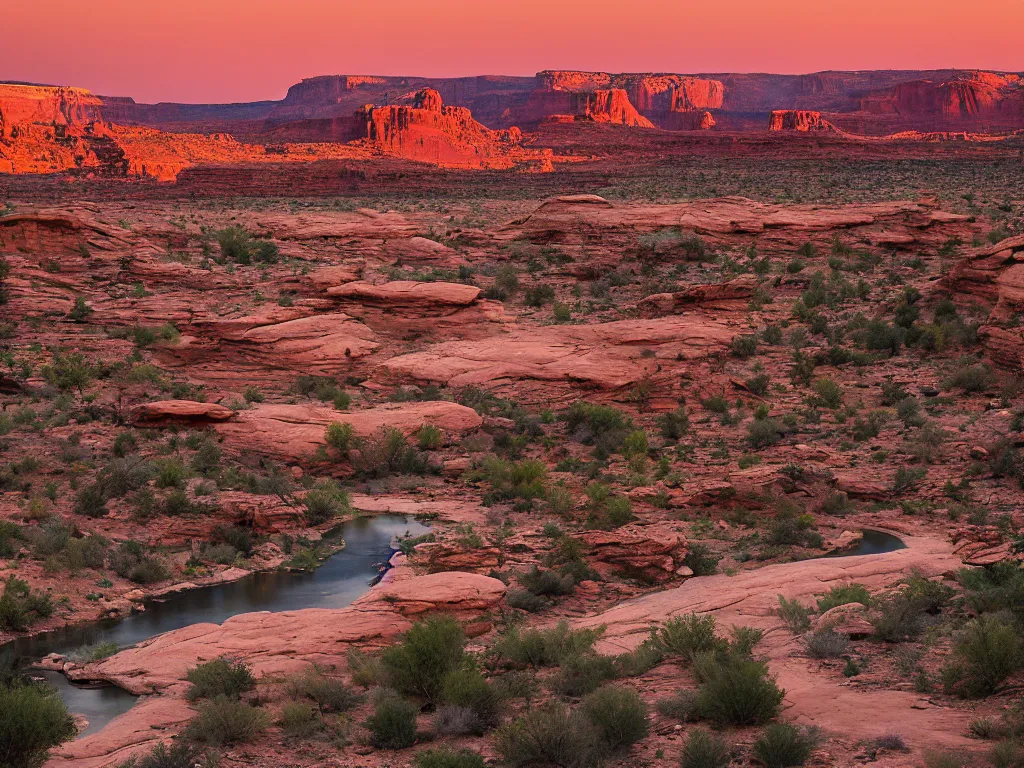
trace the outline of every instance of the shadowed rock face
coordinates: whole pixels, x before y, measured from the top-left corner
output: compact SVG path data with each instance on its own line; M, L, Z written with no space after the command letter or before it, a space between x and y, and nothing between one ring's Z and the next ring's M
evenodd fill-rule
M820 112L801 110L776 110L771 113L769 124L769 131L781 131L792 130L804 132L815 131L827 131L835 129L828 121L823 119Z
M1024 310L1024 236L1015 236L976 250L974 254L963 260L944 278L944 282L961 300L972 299L979 300L992 307L987 322L978 331L989 353L996 362L1017 369L1024 363L1024 334L1017 319Z

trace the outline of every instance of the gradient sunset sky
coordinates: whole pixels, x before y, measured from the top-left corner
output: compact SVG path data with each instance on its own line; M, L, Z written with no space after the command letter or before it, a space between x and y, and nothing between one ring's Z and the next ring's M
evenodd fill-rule
M485 74L531 74L545 68L696 73L753 71L798 73L829 69L868 69L981 68L1024 71L1024 0L701 0L505 0L380 0L376 2L337 0L50 0L7 3L2 13L3 42L0 46L0 79L78 85L104 95L129 95L140 101L223 102L281 98L290 84L317 74L376 74L442 76Z

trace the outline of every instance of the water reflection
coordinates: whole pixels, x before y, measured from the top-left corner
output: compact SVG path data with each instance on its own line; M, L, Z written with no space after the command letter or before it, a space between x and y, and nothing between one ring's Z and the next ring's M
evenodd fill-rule
M145 611L117 620L105 620L17 639L1 650L13 652L22 662L41 658L50 653L68 654L81 647L104 642L115 642L121 647L138 643L159 634L199 623L221 623L232 616L249 612L345 607L367 590L393 553L392 542L398 536L424 534L429 528L404 517L386 515L373 518L359 518L340 527L339 532L345 541L345 548L331 557L315 572L273 572L253 574L233 583L216 585L171 595L163 600L147 602ZM136 697L114 687L86 688L73 686L60 674L48 674L72 712L86 715L91 723L86 733L94 732L131 706Z
M882 531L870 529L862 529L863 536L858 543L851 548L827 554L826 558L881 554L903 549L907 546L901 539L891 534Z

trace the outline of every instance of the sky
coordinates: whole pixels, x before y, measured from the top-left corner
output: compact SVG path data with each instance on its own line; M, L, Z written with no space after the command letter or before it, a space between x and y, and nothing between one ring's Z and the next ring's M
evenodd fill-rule
M306 77L322 74L418 75L435 77L486 74L530 75L542 69L578 69L620 72L765 72L800 73L831 69L981 68L1024 72L1024 0L699 0L359 0L49 0L5 4L1 22L0 79L82 86L98 94L132 96L138 101L233 102L283 98L288 86Z

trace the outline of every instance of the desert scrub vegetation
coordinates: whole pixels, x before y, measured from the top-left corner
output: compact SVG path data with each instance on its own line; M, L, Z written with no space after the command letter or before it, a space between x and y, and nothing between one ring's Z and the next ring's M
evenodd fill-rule
M372 697L373 711L364 724L370 734L370 744L377 748L394 750L407 748L415 744L417 737L417 715L419 710L417 706L391 689L380 688L375 690Z
M237 700L241 695L255 689L256 681L249 666L241 661L236 662L224 657L220 657L188 669L185 678L192 685L185 696L191 701L221 697Z
M272 242L253 238L246 230L237 226L232 226L218 231L214 234L220 249L220 257L214 260L222 264L230 262L242 265L261 264L276 264L280 258L278 247Z
M52 599L47 593L31 589L28 583L11 574L3 584L3 589L0 595L0 630L13 632L24 631L37 621L52 616L55 609Z
M514 501L518 510L530 510L535 502L546 497L547 493L546 479L547 475L547 468L543 461L528 459L512 461L491 455L483 458L479 465L471 469L467 475L468 480L485 482L491 487L484 497L484 504L492 504L505 501Z
M17 675L12 675L8 679L0 681L0 764L7 768L37 768L45 762L50 749L74 737L77 731L74 721L56 690L48 685L34 682Z
M387 649L380 657L389 685L400 693L420 697L432 703L439 701L446 677L466 664L465 637L458 622L451 618L441 616L414 624L399 643Z
M222 695L218 695L212 699L202 701L197 708L196 714L185 729L185 737L192 741L214 747L249 743L271 724L270 714L260 707Z

